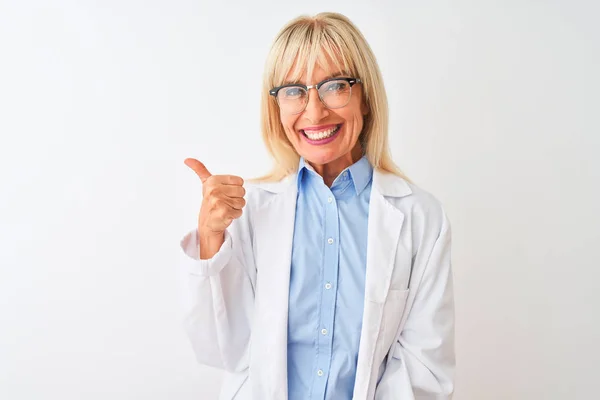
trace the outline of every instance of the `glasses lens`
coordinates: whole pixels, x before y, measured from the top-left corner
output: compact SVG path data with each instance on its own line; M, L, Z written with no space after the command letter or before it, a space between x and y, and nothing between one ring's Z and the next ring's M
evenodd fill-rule
M325 83L319 88L319 95L326 106L333 109L343 107L347 105L351 96L351 86L346 80L333 80Z
M306 104L308 98L307 93L305 89L299 86L288 86L280 89L277 94L277 98L280 108L286 113L296 113L301 112L304 108Z

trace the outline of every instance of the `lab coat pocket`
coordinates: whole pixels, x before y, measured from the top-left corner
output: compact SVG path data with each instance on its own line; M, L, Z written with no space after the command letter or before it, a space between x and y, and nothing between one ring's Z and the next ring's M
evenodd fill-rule
M406 306L406 302L410 289L390 289L388 293L384 307L382 326L382 343L387 353L398 335L401 322L402 321Z

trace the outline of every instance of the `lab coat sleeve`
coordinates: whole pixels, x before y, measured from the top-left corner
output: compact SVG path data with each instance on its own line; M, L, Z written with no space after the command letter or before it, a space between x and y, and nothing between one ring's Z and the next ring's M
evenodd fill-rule
M411 291L416 290L412 307L406 310L407 316L397 340L391 348L386 369L378 386L379 394L385 396L375 398L416 400L451 399L454 391L455 352L454 347L454 312L453 285L451 261L451 231L447 217L443 213L443 221L437 239L427 252L429 256L421 258L422 266L414 266L415 273L420 270L417 281L411 283Z
M218 252L210 259L201 261L196 230L189 232L180 242L183 251L180 272L184 327L199 363L232 372L238 372L248 368L248 352L254 296L254 285L256 277L251 248L241 233L238 219L233 222L225 233L225 240Z

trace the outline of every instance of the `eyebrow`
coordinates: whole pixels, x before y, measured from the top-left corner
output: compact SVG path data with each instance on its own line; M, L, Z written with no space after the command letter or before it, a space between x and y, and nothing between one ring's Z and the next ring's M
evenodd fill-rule
M324 78L323 80L319 81L320 82L333 78L342 76L346 75L346 73L341 71L334 73ZM286 80L283 84L284 85L290 85L303 84L302 82L298 81L290 81Z

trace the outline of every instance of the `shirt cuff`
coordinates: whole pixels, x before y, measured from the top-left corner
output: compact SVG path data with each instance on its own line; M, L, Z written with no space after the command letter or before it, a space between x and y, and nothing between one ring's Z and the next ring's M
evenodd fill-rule
M232 253L232 237L226 229L224 235L224 241L219 250L212 258L204 260L200 260L200 251L197 230L193 230L184 236L180 243L182 249L186 256L184 262L186 268L190 273L201 276L213 276L218 274L230 260Z

